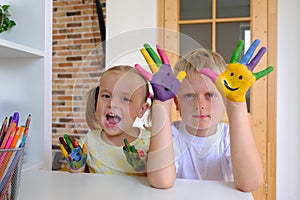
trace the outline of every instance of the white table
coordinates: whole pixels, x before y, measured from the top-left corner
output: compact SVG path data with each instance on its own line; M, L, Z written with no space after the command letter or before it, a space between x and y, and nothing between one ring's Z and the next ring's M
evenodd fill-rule
M195 199L216 200L253 200L251 193L246 193L236 190L231 183L212 181L189 180L177 179L175 185L169 189L157 189L150 187L145 177L111 175L95 174L73 174L66 172L60 172L41 170L26 170L22 172L18 200L99 200L124 200L128 199L133 200L142 200L146 199L153 200L191 200Z

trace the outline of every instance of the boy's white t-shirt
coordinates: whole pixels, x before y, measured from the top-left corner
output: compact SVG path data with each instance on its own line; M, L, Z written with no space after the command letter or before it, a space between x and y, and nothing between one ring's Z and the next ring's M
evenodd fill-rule
M91 173L114 174L121 174L126 175L138 173L145 173L146 169L139 172L136 172L132 166L128 163L125 155L123 151L123 146L113 146L108 144L103 141L100 135L102 130L96 130L92 131L89 131L83 139L82 137L81 143L83 144L88 141L88 147L87 164ZM144 157L141 157L146 164L146 159L149 148L150 143L150 139L151 133L147 130L140 128L140 133L137 139L130 143L130 145L134 145L138 151L144 151Z
M229 125L224 123L220 123L217 130L216 134L206 137L200 137L194 136L188 133L185 127L185 124L181 121L177 121L172 124L173 141L175 156L176 174L177 178L192 179L208 180L212 180L233 181L232 166L231 161L230 144Z

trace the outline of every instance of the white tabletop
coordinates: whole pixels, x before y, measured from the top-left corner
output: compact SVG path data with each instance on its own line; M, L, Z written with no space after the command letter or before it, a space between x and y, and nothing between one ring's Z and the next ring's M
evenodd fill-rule
M155 200L180 200L184 199L189 200L198 199L221 200L253 200L251 193L240 192L234 188L232 183L213 181L189 180L177 179L175 185L169 189L157 189L150 187L145 177L127 176L96 174L77 174L65 172L60 172L41 170L26 170L22 172L19 195L17 199L22 200L70 200L92 200L96 199L107 200L124 200L128 199L133 200L137 199L138 200L148 199Z

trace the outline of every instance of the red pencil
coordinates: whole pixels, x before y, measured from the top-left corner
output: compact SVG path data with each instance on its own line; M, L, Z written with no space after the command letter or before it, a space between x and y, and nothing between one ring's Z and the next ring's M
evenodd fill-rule
M28 137L29 127L31 120L31 114L29 114L26 121L25 125L25 129L24 133L26 136L27 137Z
M28 130L31 120L31 114L29 114L26 121L25 125L25 129L26 127Z
M4 149L9 138L11 134L14 130L16 127L16 123L12 121L9 126L7 132L6 131L5 136L1 144L0 148L3 149Z

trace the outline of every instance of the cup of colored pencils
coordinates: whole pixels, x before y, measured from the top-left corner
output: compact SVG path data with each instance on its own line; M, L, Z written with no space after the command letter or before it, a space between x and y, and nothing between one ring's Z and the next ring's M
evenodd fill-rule
M4 118L0 131L0 200L12 200L17 199L18 192L21 175L22 164L25 145L26 140L28 137L29 127L31 119L31 115L29 114L26 121L24 125L19 125L19 113L15 112L12 116Z

